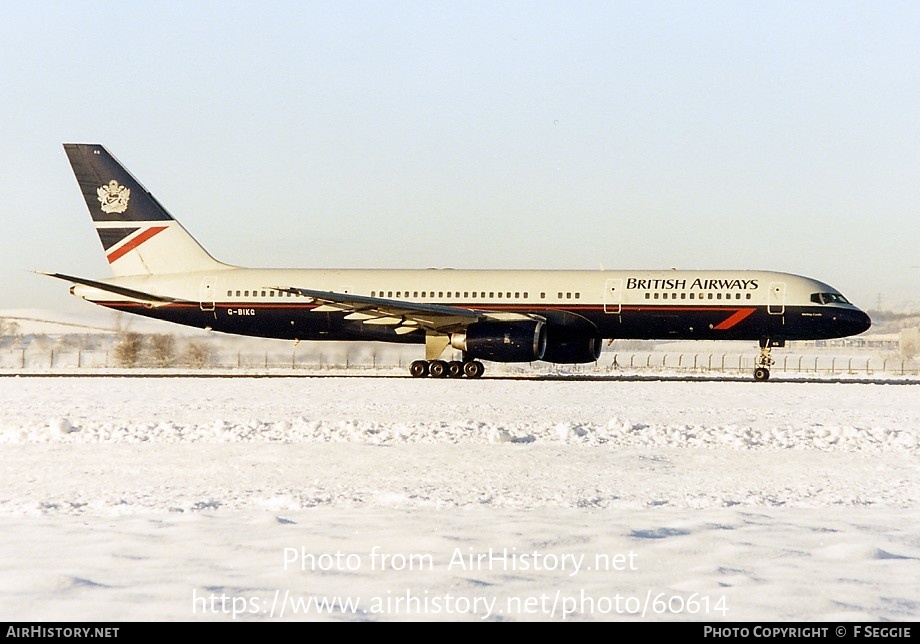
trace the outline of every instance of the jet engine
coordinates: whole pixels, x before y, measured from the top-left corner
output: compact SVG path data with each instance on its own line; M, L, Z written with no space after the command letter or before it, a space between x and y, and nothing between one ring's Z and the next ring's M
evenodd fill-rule
M594 336L558 334L552 328L548 335L546 347L542 360L548 362L559 364L589 363L597 361L600 357L602 348L602 339Z
M547 341L544 322L527 320L510 322L480 322L469 325L464 332L451 334L451 346L464 352L466 358L475 358L499 362L529 362L543 359Z

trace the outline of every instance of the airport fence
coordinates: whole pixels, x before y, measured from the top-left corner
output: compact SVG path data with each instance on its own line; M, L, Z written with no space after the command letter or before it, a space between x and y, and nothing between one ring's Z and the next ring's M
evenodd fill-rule
M113 350L60 350L0 349L0 373L77 373L82 375L119 369L142 369L192 373L217 371L229 376L239 372L287 372L299 373L332 371L361 372L408 370L409 364L420 357L414 353L361 351L304 352L252 351L212 351L205 355L179 356L157 362L141 358L127 365ZM579 365L555 365L547 363L513 364L488 363L488 373L565 373L598 375L672 373L745 375L754 371L757 352L670 352L654 351L604 352L597 362ZM771 373L778 376L784 374L823 376L920 376L920 360L866 353L836 354L782 353L775 351Z

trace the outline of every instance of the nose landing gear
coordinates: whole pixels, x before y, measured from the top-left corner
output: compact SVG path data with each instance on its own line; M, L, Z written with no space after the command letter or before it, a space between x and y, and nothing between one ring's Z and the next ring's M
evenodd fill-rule
M760 339L760 354L756 361L753 375L755 380L760 381L766 381L770 375L770 368L774 363L771 353L772 347L781 347L785 346L785 340Z
M769 367L774 364L771 354L771 347L767 346L761 348L759 357L756 362L756 366L754 370L754 378L758 381L764 381L768 379L770 375Z

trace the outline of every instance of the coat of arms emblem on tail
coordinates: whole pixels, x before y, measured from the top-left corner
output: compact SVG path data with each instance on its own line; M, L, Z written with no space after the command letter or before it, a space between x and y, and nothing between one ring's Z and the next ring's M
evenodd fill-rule
M101 210L106 213L123 213L127 208L130 195L130 189L120 185L115 180L111 180L107 185L99 187L97 191L98 198L101 204Z

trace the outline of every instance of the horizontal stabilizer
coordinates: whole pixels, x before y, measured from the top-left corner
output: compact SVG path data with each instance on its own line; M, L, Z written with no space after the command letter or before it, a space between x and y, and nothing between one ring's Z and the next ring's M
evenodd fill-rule
M112 293L144 302L152 303L156 305L161 305L180 302L188 302L188 301L170 297L161 296L111 284L63 274L39 271L35 272L41 274L97 289L103 291Z

